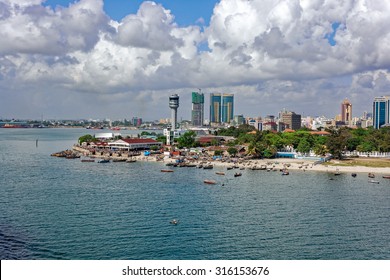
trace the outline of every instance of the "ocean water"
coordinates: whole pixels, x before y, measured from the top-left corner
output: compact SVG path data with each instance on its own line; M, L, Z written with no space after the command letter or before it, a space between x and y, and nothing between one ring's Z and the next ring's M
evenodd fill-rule
M163 164L148 162L99 164L95 162L83 163L78 159L51 158L51 153L70 148L80 136L90 132L83 129L0 129L0 259L145 259L211 259L361 259L365 260L390 259L390 180L379 178L380 184L368 184L367 174L359 174L355 179L348 174L336 176L327 173L292 171L289 176L281 176L280 172L271 172L244 170L241 177L234 178L234 170L226 171L225 177L214 174L221 169L205 170L194 168L175 168L173 173L162 173ZM204 185L203 179L214 179L219 182L215 185ZM179 225L170 224L171 219L179 219Z

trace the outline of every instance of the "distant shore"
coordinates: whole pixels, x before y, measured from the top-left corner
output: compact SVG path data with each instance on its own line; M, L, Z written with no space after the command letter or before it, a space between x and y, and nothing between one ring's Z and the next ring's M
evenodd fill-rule
M390 167L370 167L358 165L348 166L338 165L339 161L333 161L331 166L325 163L321 164L315 164L314 161L307 160L283 158L267 159L250 159L248 160L240 159L235 162L231 161L232 162L218 160L204 159L193 159L188 158L186 162L193 164L210 164L217 168L224 169L231 167L235 167L243 169L250 169L258 167L264 167L268 170L280 170L284 169L302 171L300 172L313 171L335 173L335 172L350 173L373 173L383 175L390 175ZM110 157L106 154L100 155L91 155L89 151L75 145L72 149L86 157L101 158L116 160L127 158L130 158L124 154L120 156L114 152ZM159 162L164 164L171 163L176 163L176 158L162 158L161 155L154 155L146 156L142 155L132 156L131 158L138 161Z

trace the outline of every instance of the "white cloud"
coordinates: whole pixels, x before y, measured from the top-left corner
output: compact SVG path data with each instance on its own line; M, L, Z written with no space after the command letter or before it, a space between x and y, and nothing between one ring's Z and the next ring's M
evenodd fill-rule
M50 8L43 6L43 1L8 0L0 2L0 85L2 101L0 110L10 114L17 111L12 105L10 96L25 96L28 101L41 89L40 94L55 95L57 99L85 101L84 96L95 96L93 104L99 109L109 100L121 100L111 114L131 114L131 110L139 111L147 96L152 96L150 115L158 117L160 105L171 92L178 92L187 103L192 88L201 88L205 91L223 91L236 93L236 111L254 115L263 112L276 114L279 109L286 108L301 113L314 114L318 111L331 114L338 113L340 100L350 96L356 110L370 110L370 100L377 95L388 94L390 82L388 71L390 64L390 2L369 0L278 0L222 0L216 4L209 26L205 26L204 30L198 26L178 27L171 11L153 2L143 2L136 14L129 14L119 22L112 20L103 12L103 0L82 0L65 7ZM336 43L333 47L328 41L334 23L338 23L334 38ZM190 104L183 105L183 113L188 119ZM54 104L47 104L46 110L56 110ZM118 110L120 104L126 104L127 109ZM50 103L54 99L42 98ZM206 43L209 49L199 46Z

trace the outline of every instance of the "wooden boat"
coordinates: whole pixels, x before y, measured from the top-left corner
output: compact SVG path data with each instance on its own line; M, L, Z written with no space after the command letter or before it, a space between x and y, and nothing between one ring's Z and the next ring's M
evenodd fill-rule
M203 166L203 169L213 169L213 165L209 164L211 165L207 165Z
M225 175L225 173L223 172L216 172L217 175Z
M161 172L174 172L174 170L168 169L161 169Z
M242 176L242 173L238 172L237 171L234 175L234 177L237 177Z
M335 176L340 175L341 175L341 171L340 173L339 169L336 169L336 170L334 174Z
M133 163L138 161L135 159L127 159L126 162L129 163Z
M283 170L282 173L282 175L289 175L289 171L285 170Z
M390 179L390 175L386 175L382 176L382 178L389 179Z
M379 181L374 180L370 180L367 182L372 183L379 184Z
M352 177L356 177L358 175L356 173L352 173L351 175Z
M228 166L227 169L228 170L234 169L233 168L232 166Z
M368 173L368 177L371 178L375 178L375 174L373 173Z
M98 163L108 163L111 161L107 159L101 159L103 160L99 160Z
M93 159L82 159L81 162L95 162L95 160Z
M111 161L116 162L125 162L128 160L124 159L114 159Z
M211 180L205 179L204 182L206 184L216 184L216 181L215 180Z

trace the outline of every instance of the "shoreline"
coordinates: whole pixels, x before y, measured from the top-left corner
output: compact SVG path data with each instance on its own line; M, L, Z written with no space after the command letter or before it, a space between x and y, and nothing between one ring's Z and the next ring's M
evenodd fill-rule
M357 165L351 166L342 166L334 165L330 166L322 164L314 164L314 162L309 160L281 158L277 158L273 159L251 159L243 160L241 159L236 162L225 162L218 160L207 159L207 160L202 159L194 160L194 159L187 161L187 163L200 165L201 163L210 164L217 168L226 168L236 166L240 168L250 169L255 166L259 167L261 166L266 169L275 170L279 170L284 169L304 172L308 171L312 171L333 173L337 172L346 173L374 173L389 176L390 174L390 167L370 167ZM83 148L78 146L73 146L73 150L85 157L103 159L119 160L122 159L134 159L138 161L151 162L158 162L164 165L168 163L176 163L176 158L161 158L156 155L152 155L148 156L140 155L130 157L124 154L120 156L113 152L111 156L106 154L100 155L92 155L89 150Z

